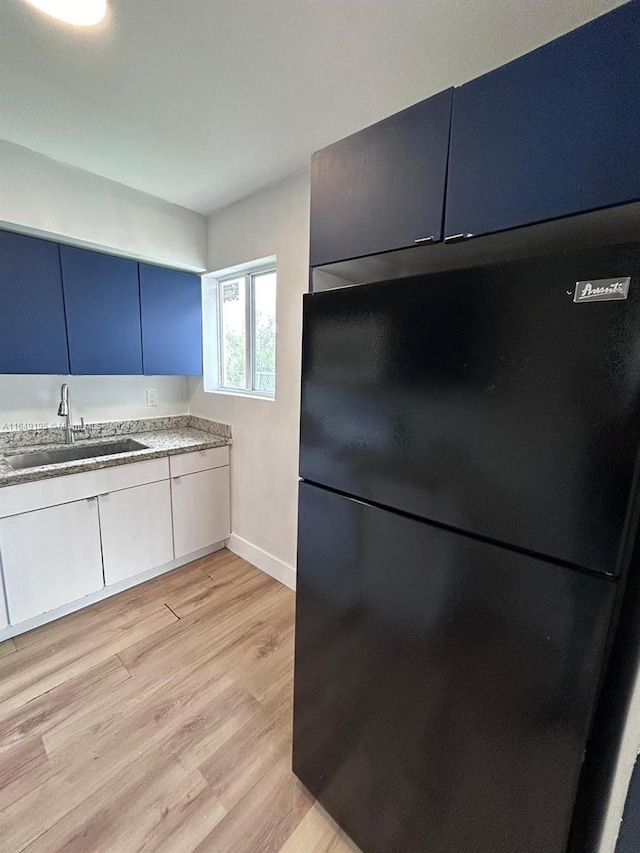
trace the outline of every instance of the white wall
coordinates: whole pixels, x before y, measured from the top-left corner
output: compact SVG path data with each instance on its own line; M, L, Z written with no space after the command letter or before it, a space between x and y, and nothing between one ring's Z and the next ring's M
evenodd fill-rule
M210 216L208 269L212 271L275 254L277 260L276 401L204 392L201 380L191 379L190 412L231 424L234 444L232 455L232 547L288 583L293 583L296 547L297 491L301 344L301 322L302 294L308 289L309 175L305 171Z
M42 236L48 236L61 241L101 249L139 259L199 272L206 268L206 220L204 216L109 180L55 161L16 145L0 140L0 225Z
M69 384L74 421L79 421L81 416L88 422L137 419L188 413L188 381L186 377L98 376L1 375L0 380L0 430L23 428L30 428L29 424L61 425L62 420L57 417L57 409L60 398L60 387L63 380ZM154 407L145 407L145 391L149 387L158 392L158 405Z

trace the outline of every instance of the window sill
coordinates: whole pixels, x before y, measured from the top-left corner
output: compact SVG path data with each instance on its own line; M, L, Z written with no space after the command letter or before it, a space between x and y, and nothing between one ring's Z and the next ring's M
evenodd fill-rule
M204 388L205 393L225 395L226 396L237 397L270 402L275 402L275 395L273 396L254 392L216 388L210 389Z

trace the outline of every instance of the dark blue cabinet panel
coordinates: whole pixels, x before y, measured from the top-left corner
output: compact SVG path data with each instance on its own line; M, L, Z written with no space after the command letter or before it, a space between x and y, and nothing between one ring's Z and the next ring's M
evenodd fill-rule
M441 239L447 157L453 89L449 89L313 154L311 177L311 266L410 246L427 238L436 241Z
M640 842L640 761L638 761L634 770L626 802L616 853L637 853Z
M134 261L67 246L60 246L68 335L71 374L142 374L142 354L138 265Z
M455 90L447 187L445 235L487 233L640 199L640 3L635 0L516 60Z
M144 373L148 375L202 375L202 329L201 280L199 276L140 263L140 285Z
M0 373L27 374L33 373L50 374L65 374L69 372L63 296L60 268L59 246L55 243L4 231L0 233Z

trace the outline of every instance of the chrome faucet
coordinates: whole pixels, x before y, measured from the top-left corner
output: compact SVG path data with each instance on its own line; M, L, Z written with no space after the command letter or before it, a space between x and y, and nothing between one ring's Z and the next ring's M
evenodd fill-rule
M63 383L61 387L61 400L57 411L58 416L65 418L65 424L64 428L65 442L68 444L75 444L75 434L84 430L84 419L81 417L81 427L77 428L73 426L72 411L70 401L68 383Z

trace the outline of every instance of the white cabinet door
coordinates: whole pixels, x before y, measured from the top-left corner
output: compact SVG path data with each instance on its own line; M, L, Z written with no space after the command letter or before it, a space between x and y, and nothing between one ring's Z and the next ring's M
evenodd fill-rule
M16 624L76 600L104 587L97 500L92 498L12 516L0 520L0 548L10 623Z
M169 562L173 559L173 547L170 482L166 480L99 496L99 503L105 582L108 586Z
M222 467L172 478L172 494L174 541L176 559L226 539L230 533L229 488L229 467Z

